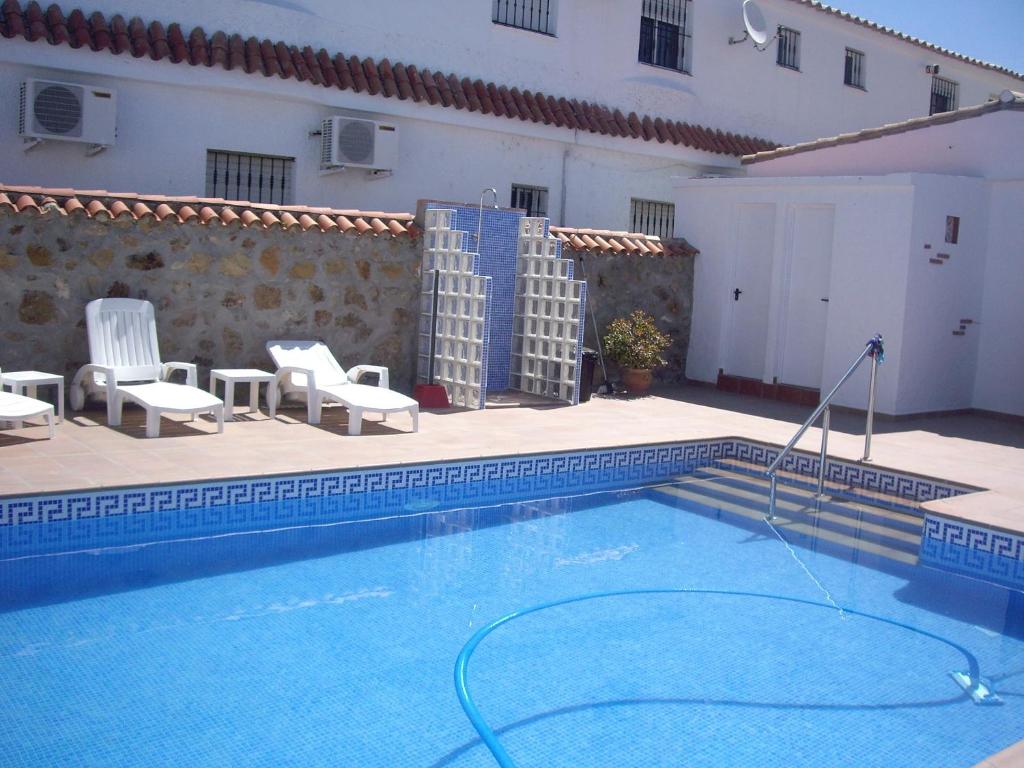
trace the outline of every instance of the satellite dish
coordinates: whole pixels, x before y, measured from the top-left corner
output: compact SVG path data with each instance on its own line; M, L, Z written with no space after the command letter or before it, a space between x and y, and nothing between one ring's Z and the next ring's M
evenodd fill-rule
M768 41L769 37L768 27L763 14L759 7L754 0L744 0L742 8L744 23L748 37L757 45L763 45Z

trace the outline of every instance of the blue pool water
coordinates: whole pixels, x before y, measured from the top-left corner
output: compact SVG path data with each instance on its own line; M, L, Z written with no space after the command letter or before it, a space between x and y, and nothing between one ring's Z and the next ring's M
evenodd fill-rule
M517 608L608 590L690 589L682 592L615 596L541 610L496 629L474 652L470 675L474 700L519 766L889 766L966 767L1024 737L1024 593L927 568L906 566L835 548L786 548L767 526L733 525L725 513L677 506L646 489L438 512L429 499L413 500L371 520L139 545L27 556L0 561L0 766L494 766L460 707L452 681L455 658L478 629ZM940 636L971 654L1005 703L982 707L969 701L948 675L967 666L963 652L924 633ZM919 633L858 614L870 614L915 627ZM859 613L840 613L828 606L828 598ZM735 595L732 591L796 599L781 600Z

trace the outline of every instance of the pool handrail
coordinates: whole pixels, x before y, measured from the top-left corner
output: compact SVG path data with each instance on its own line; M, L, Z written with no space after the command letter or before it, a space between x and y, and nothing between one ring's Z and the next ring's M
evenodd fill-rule
M830 419L830 407L832 400L845 383L855 372L867 356L872 360L871 367L865 433L865 448L861 461L869 461L873 422L878 364L884 360L883 338L879 333L867 341L865 348L836 385L821 401L815 410L802 425L766 470L766 475L770 482L768 511L766 517L769 521L774 519L776 503L777 473L779 467L806 431L818 418L822 415L822 439L820 451L817 493L818 498L823 495Z

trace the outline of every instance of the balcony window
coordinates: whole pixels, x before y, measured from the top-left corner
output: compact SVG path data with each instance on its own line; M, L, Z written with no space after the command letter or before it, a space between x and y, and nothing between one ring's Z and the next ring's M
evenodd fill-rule
M292 204L294 200L293 186L294 158L214 150L207 150L205 195L209 197L283 205Z
M664 240L671 239L674 234L674 203L638 199L631 199L631 232L657 236Z
M638 60L643 63L689 73L692 43L692 0L643 0L642 9Z
M557 0L492 0L492 19L494 23L549 35L555 35Z
M933 75L931 91L930 115L944 112L955 111L958 107L958 83L944 78Z
M777 63L779 66L795 70L800 70L800 32L789 28L780 26L778 30Z
M847 48L845 58L844 81L845 84L856 88L865 89L864 53L855 50Z
M528 217L547 217L548 193L546 188L525 185L513 184L511 190L511 207L525 210Z

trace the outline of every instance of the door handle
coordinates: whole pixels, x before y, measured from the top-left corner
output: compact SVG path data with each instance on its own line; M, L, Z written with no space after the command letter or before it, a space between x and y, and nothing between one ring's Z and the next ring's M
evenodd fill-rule
M739 288L735 288L733 292L734 296L734 301L738 301L740 296L741 295L743 291Z
M827 297L823 297L819 300L822 302L827 303L829 302L829 298Z

